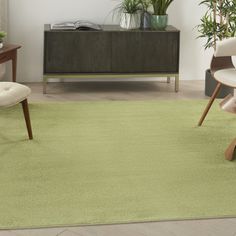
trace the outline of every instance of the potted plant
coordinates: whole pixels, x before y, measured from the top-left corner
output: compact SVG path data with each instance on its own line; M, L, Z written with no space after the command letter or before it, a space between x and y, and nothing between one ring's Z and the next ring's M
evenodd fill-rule
M151 18L151 24L153 29L159 29L161 30L165 29L168 23L168 19L167 10L170 5L173 1L174 0L151 0L151 1L153 8L154 12Z
M142 11L141 18L141 27L144 29L150 28L151 26L151 13L149 12L149 8L151 5L151 0L141 0Z
M140 28L141 22L141 17L140 13L141 7L141 1L139 0L124 0L115 8L115 12L118 12L118 14L120 17L120 25L122 28L129 29L135 29Z
M206 6L207 10L203 17L201 18L201 22L198 26L198 30L200 34L198 38L206 38L205 49L211 48L215 49L216 45L216 42L229 37L234 37L236 33L236 0L204 0L199 4ZM206 70L205 83L205 95L211 96L215 88L217 83L211 74L210 69ZM233 93L233 88L227 87L228 86L223 86L217 97L222 98L228 95L229 93Z
M6 32L2 31L0 31L0 50L3 46L3 40L6 36L7 35Z

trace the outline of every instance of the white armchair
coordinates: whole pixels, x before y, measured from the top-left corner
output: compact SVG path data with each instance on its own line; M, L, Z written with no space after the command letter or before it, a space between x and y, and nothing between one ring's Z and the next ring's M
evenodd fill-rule
M30 88L21 84L13 82L0 82L0 108L3 107L8 107L13 106L21 102L23 110L26 124L28 132L29 139L33 139L30 117L29 113L28 104L27 98L31 92Z
M216 48L211 64L211 73L214 78L218 83L201 117L199 121L198 126L201 126L209 111L222 85L225 85L231 87L236 88L236 69L233 64L232 61L232 56L236 56L236 39L235 37L233 38L229 38L222 41L217 42Z

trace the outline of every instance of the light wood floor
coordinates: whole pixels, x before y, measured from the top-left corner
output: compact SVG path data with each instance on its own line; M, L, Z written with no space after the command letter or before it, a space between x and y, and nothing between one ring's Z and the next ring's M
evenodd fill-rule
M68 83L64 84L54 83L49 85L48 90L49 93L45 95L42 94L42 84L28 84L32 89L32 94L29 101L45 102L52 101L67 101L122 100L141 100L170 99L174 100L179 99L200 99L205 98L203 90L204 86L203 81L182 81L179 94L174 92L174 83L169 84L162 82L127 82L105 83L101 82L97 83ZM74 227L26 230L0 231L0 236L42 236L54 236L58 235L63 236L144 236L236 236L236 219L213 219L209 220L202 220L180 221L131 224L116 225L98 226Z

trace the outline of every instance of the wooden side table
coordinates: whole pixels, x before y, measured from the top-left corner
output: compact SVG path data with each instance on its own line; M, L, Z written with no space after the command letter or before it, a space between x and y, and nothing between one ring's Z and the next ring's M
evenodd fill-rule
M19 45L7 44L6 43L2 49L0 49L0 64L4 63L11 60L12 62L12 81L15 82L16 82L16 78L17 64L17 50L21 48L21 46Z

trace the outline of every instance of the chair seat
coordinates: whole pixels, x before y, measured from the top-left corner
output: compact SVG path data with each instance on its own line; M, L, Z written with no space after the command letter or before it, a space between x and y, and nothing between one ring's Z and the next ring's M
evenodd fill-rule
M9 107L17 104L21 102L27 98L31 92L30 88L29 88L26 86L18 83L10 82L0 82L0 107Z
M224 69L216 71L214 74L215 79L219 82L223 84L231 87L236 88L236 69L232 68L230 69Z

